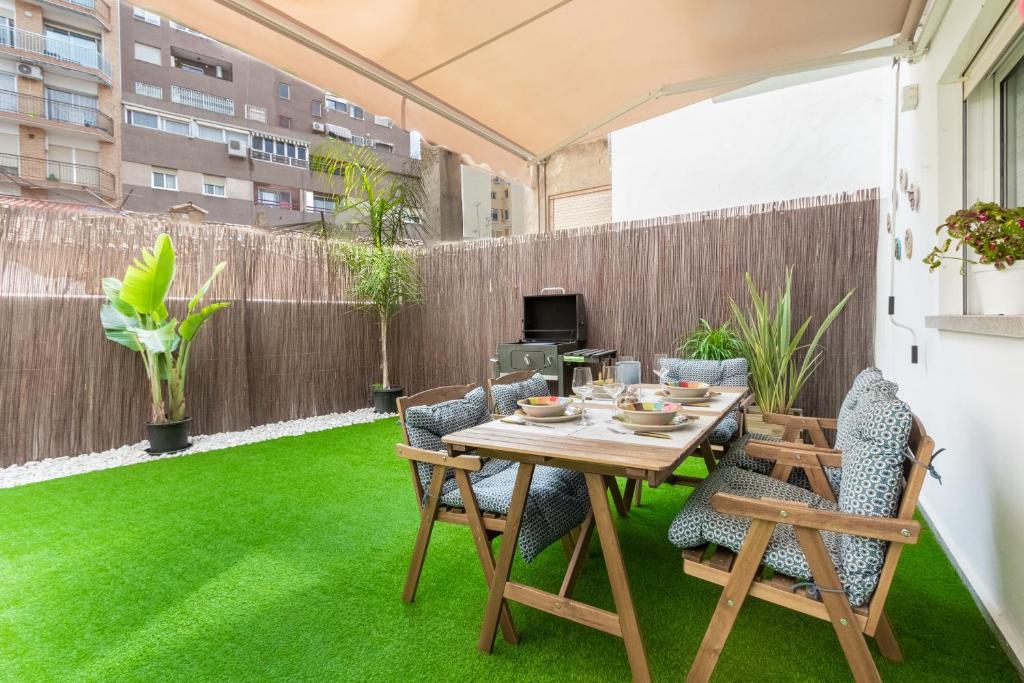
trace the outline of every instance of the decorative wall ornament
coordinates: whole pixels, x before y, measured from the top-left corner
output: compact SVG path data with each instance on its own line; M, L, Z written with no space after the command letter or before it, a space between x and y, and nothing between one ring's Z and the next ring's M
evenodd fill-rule
M913 237L912 232L909 228L905 231L904 238L904 246L905 254L908 259L911 259L913 255Z
M886 230L887 234L892 234L893 230L893 226L892 215L887 213L886 218Z
M919 187L916 183L912 183L907 191L909 204L912 211L917 211L920 205L920 191Z
M908 175L905 169L900 169L898 177L898 183L899 189L903 191L907 191L908 185Z
M896 260L902 260L902 250L901 241L898 237L894 239L894 256Z

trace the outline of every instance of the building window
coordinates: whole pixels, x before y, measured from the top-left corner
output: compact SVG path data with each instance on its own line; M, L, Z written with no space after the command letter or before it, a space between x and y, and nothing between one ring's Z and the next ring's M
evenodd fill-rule
M204 175L203 190L203 195L218 197L224 197L226 194L225 185L226 179L223 177Z
M290 100L290 85L282 82L278 84L278 97L281 99Z
M345 101L337 98L326 96L325 99L327 107L330 110L338 111L342 113L348 113L349 109L349 104Z
M169 21L169 26L174 29L180 31L204 38L208 38L204 34L191 28L173 21Z
M322 193L314 192L313 197L312 209L319 211L334 211L336 204L334 197L331 195Z
M191 132L190 122L167 118L160 116L161 128L164 132L180 135L189 136Z
M255 202L257 205L285 209L293 209L292 196L290 190L262 187L257 187L256 192Z
M232 99L209 94L204 92L172 85L171 90L171 101L183 105L229 116L233 116L235 111L234 101Z
M138 7L132 9L134 18L159 27L161 24L161 17L155 13L149 11Z
M389 117L385 116L375 115L374 118L374 124L390 128L393 127L394 123Z
M152 172L152 188L157 189L174 191L178 190L176 171L168 169L154 169Z
M509 210L504 208L503 213L503 220L508 221L509 217Z
M351 138L351 143L355 146L365 146L366 139L364 137L356 135L352 135Z
M507 198L509 197L509 189L505 189L504 192L504 197Z
M126 120L130 125L155 129L159 129L159 118L157 115L133 110L126 110Z
M373 144L375 149L390 152L394 152L394 145L389 142L379 140L375 140Z
M363 120L365 117L365 113L362 107L354 104L350 106L350 116L356 119Z
M224 129L200 124L197 127L197 137L204 140L218 142L225 142L225 133Z
M91 68L99 69L103 61L101 53L101 43L99 37L49 25L44 25L44 32L45 40L44 51L49 56Z
M279 118L279 126L283 128L288 128L288 129L292 128L292 119L289 117L281 115Z
M159 86L135 81L134 88L136 94L157 99L163 99L163 88Z
M492 209L491 212L491 220L495 222L499 220L499 213L498 209Z
M263 123L267 123L267 112L265 108L250 105L246 105L245 110L245 118L251 120Z
M322 117L323 109L323 103L319 100L311 100L311 115L318 118Z
M195 75L206 76L231 82L232 78L232 66L230 62L216 59L188 50L172 46L170 49L172 65L178 69Z
M134 44L134 55L135 59L141 61L157 65L162 65L162 54L160 48L136 42Z
M291 142L258 135L254 135L252 139L251 154L253 159L291 165L304 168L308 166L308 147Z
M489 194L491 194L491 199L493 200L497 198L496 196L496 192L493 191Z

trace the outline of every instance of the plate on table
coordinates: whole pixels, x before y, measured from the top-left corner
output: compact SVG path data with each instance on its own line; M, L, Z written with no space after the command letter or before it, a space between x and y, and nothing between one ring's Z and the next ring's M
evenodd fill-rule
M632 431L647 432L669 432L679 430L686 426L692 420L688 416L682 415L678 415L669 425L647 425L631 423L627 421L620 416L615 416L614 419L618 425L623 427Z
M557 423L573 421L583 416L584 412L577 407L572 406L567 409L565 414L551 417L535 417L527 415L518 409L513 415L527 422L542 423Z
M655 392L655 395L661 398L669 399L672 402L683 405L687 405L707 403L713 398L721 395L720 392L710 392L706 395L701 397L678 397L672 396L666 391L663 389Z

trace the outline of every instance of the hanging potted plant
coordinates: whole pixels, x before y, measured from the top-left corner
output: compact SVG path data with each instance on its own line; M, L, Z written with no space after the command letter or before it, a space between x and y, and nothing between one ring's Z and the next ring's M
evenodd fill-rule
M331 139L318 147L311 159L311 168L319 174L325 187L333 190L334 212L339 221L354 227L356 232L336 241L332 253L350 274L350 296L359 308L372 314L378 322L380 335L381 381L372 385L374 407L377 413L397 413L396 399L403 393L403 386L392 384L388 351L388 330L390 321L406 306L422 301L422 285L417 264L409 248L402 245L408 236L407 226L411 223L417 224L423 202L423 192L418 175L397 174L390 171L372 150ZM334 231L322 221L312 228L322 236L334 237Z
M150 446L149 452L155 454L181 450L188 447L191 418L187 416L185 390L191 347L200 328L215 312L229 306L230 302L217 302L200 307L200 303L214 280L227 265L223 262L218 264L211 275L187 303L183 320L172 317L167 306L167 298L175 276L175 254L169 235L160 234L152 250L143 249L141 258L129 266L122 281L112 277L103 279L102 284L107 301L101 308L100 317L107 338L139 354L147 374L151 408L146 430Z
M808 344L803 341L811 323L810 316L794 331L792 316L792 269L787 267L783 288L771 299L768 292L760 292L747 272L745 278L751 305L745 313L730 297L730 305L740 338L745 349L750 373L750 387L762 415L793 413L799 392L822 361L822 351L818 350L821 339L854 294L852 290L832 309L819 326ZM765 427L764 431L774 433L783 431Z
M1006 208L991 202L978 202L967 209L961 210L949 216L944 223L936 228L936 234L946 233L946 238L923 259L930 272L940 267L945 260L955 260L961 262L960 275L966 275L966 263L977 264L972 268L968 290L972 311L983 314L1024 315L1024 266L1013 267L1018 260L1024 259L1024 207ZM959 254L965 245L975 258L948 254L953 246Z

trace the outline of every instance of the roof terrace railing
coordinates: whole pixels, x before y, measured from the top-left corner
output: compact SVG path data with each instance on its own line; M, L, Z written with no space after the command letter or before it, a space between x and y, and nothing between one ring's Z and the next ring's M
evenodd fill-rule
M113 174L94 166L10 154L0 153L0 172L15 176L31 182L46 182L87 187L108 195L116 194Z
M89 128L97 129L111 136L114 136L114 124L112 118L93 107L62 102L49 98L45 98L7 90L0 90L0 115L5 112L43 118L52 121Z
M96 70L108 79L112 79L112 66L99 51L75 43L65 38L44 35L6 26L0 26L0 45L43 56L67 64Z

